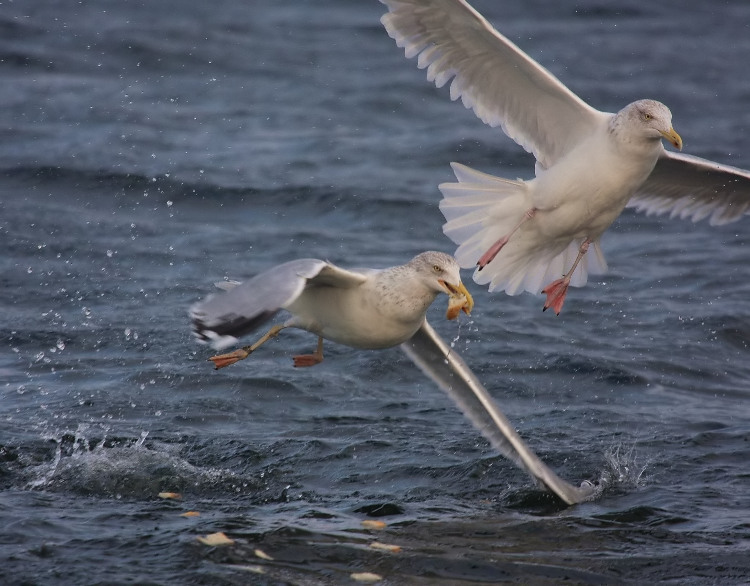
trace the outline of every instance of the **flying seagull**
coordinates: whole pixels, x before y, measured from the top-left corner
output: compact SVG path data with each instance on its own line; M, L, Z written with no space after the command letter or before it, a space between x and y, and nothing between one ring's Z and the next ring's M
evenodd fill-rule
M378 349L399 345L421 370L452 398L461 410L498 451L524 469L540 484L571 505L593 497L600 488L586 481L578 488L561 479L539 459L523 441L460 356L443 341L426 320L426 311L440 293L447 293L450 299L446 317L454 320L462 310L468 314L473 309L473 299L461 282L458 262L448 254L430 251L419 254L406 264L381 270L369 269L347 270L318 259L299 259L275 266L243 283L220 284L226 290L192 306L189 312L195 336L200 342L209 343L216 349L224 349L269 321L283 309L292 315L288 320L272 327L252 345L210 358L219 369L246 358L265 342L289 327L300 328L319 336L315 353L294 357L295 366L311 366L323 360L323 338L357 348Z
M585 286L588 274L601 274L608 268L600 247L600 237L627 205L649 214L668 214L697 221L709 217L713 226L737 220L750 209L750 172L663 149L664 139L679 151L683 141L672 126L670 110L662 103L648 99L635 101L613 115L592 108L494 28L464 0L381 0L389 9L380 21L408 58L418 57L418 67L427 69L427 78L439 87L449 82L451 99L459 99L484 122L503 131L536 158L535 178L525 181L500 178L452 162L458 182L439 185L444 198L439 205L446 219L443 230L458 246L455 256L463 268L475 267L474 281L513 295L523 291L547 293L544 309L551 308L559 315L569 286Z
M240 336L251 332L270 319L283 308L292 314L283 324L274 325L257 341L234 352L211 358L217 368L222 368L247 357L265 342L275 337L285 328L294 327L318 334L318 344L315 353L294 356L294 365L298 367L314 366L323 360L323 339L362 349L380 349L395 346L411 338L422 325L429 307L440 293L448 294L450 299L447 317L454 320L462 309L468 315L473 307L473 299L462 283L459 274L460 269L454 258L444 253L429 251L418 255L405 265L380 270L372 269L347 270L318 259L299 259L276 266L256 276L244 284L232 283L226 293L214 296L193 306L190 311L194 332L200 341L210 342L217 350L235 344Z

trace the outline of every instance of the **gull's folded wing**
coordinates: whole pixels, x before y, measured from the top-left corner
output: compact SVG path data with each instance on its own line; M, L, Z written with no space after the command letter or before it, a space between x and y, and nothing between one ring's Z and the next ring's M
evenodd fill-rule
M268 321L279 311L298 298L307 286L325 286L343 288L356 287L366 280L366 274L346 270L319 259L298 259L275 266L242 283L228 283L219 285L224 292L197 303L189 309L195 336L200 342L209 342L215 349L219 350L236 343L240 337L253 331Z
M628 203L628 207L650 214L660 215L667 213L672 217L689 218L696 222L710 216L710 225L719 225L738 220L741 216L750 212L750 172L744 170L686 154L664 151L648 179Z
M578 488L559 478L523 441L510 422L499 409L487 391L457 353L448 346L426 321L412 338L401 345L402 349L419 368L453 399L459 408L500 453L507 457L568 504L578 503L593 497L594 487L587 483Z

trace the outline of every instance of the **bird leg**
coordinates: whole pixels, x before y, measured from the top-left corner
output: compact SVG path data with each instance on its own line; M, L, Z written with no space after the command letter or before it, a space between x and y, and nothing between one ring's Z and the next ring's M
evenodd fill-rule
M507 243L511 237L525 222L534 217L537 208L529 208L524 214L522 218L514 228L509 233L498 240L481 256L477 263L480 271L495 258L495 257Z
M320 363L323 359L323 338L319 336L317 347L313 354L297 355L293 357L294 365L296 367L309 367Z
M241 348L232 352L211 357L210 360L214 362L215 369L219 369L228 366L246 358L259 347L268 340L277 336L282 329L287 326L281 325L275 325L265 334L253 344Z
M551 306L558 316L563 305L567 292L568 287L573 273L589 247L591 240L586 238L581 245L577 256L570 270L561 278L549 284L542 292L548 295L543 310L544 312Z

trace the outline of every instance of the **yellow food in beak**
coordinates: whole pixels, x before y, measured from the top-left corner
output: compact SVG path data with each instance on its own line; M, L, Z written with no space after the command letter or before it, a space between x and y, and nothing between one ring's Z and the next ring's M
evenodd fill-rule
M681 150L683 145L682 140L679 134L672 128L668 132L660 131L663 137L673 145L676 149Z
M450 320L456 319L461 311L469 315L474 306L474 302L471 295L461 282L457 287L441 279L439 282L445 289L449 296L449 302L448 309L446 313L446 318Z

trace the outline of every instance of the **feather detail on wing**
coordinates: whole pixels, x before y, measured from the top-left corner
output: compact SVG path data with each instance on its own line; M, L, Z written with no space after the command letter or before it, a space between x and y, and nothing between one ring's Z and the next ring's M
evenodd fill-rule
M365 275L337 267L325 261L314 259L298 259L274 267L240 284L224 286L225 292L213 295L191 307L190 312L194 333L200 342L209 342L217 351L232 345L242 336L250 333L268 321L279 311L295 301L307 286L315 285L345 288L359 285L366 279Z
M750 172L697 157L668 151L664 151L650 176L628 203L628 207L634 208L638 211L656 215L667 214L671 217L689 218L695 222L708 218L711 225L719 225L736 221L746 214L750 213Z
M540 167L548 168L589 134L604 114L590 107L508 39L499 33L477 12L463 0L381 0L390 11L380 19L388 33L405 52L407 59L418 55L418 67L427 69L427 78L440 88L451 80L450 94L453 101L460 97L465 107L472 109L482 121L493 127L500 126L507 135L536 157Z
M529 473L535 480L569 504L574 504L596 497L596 488L590 483L584 482L579 489L559 477L528 447L481 383L458 354L445 343L426 320L422 326L412 338L401 345L402 349L420 369L442 389L498 452Z

